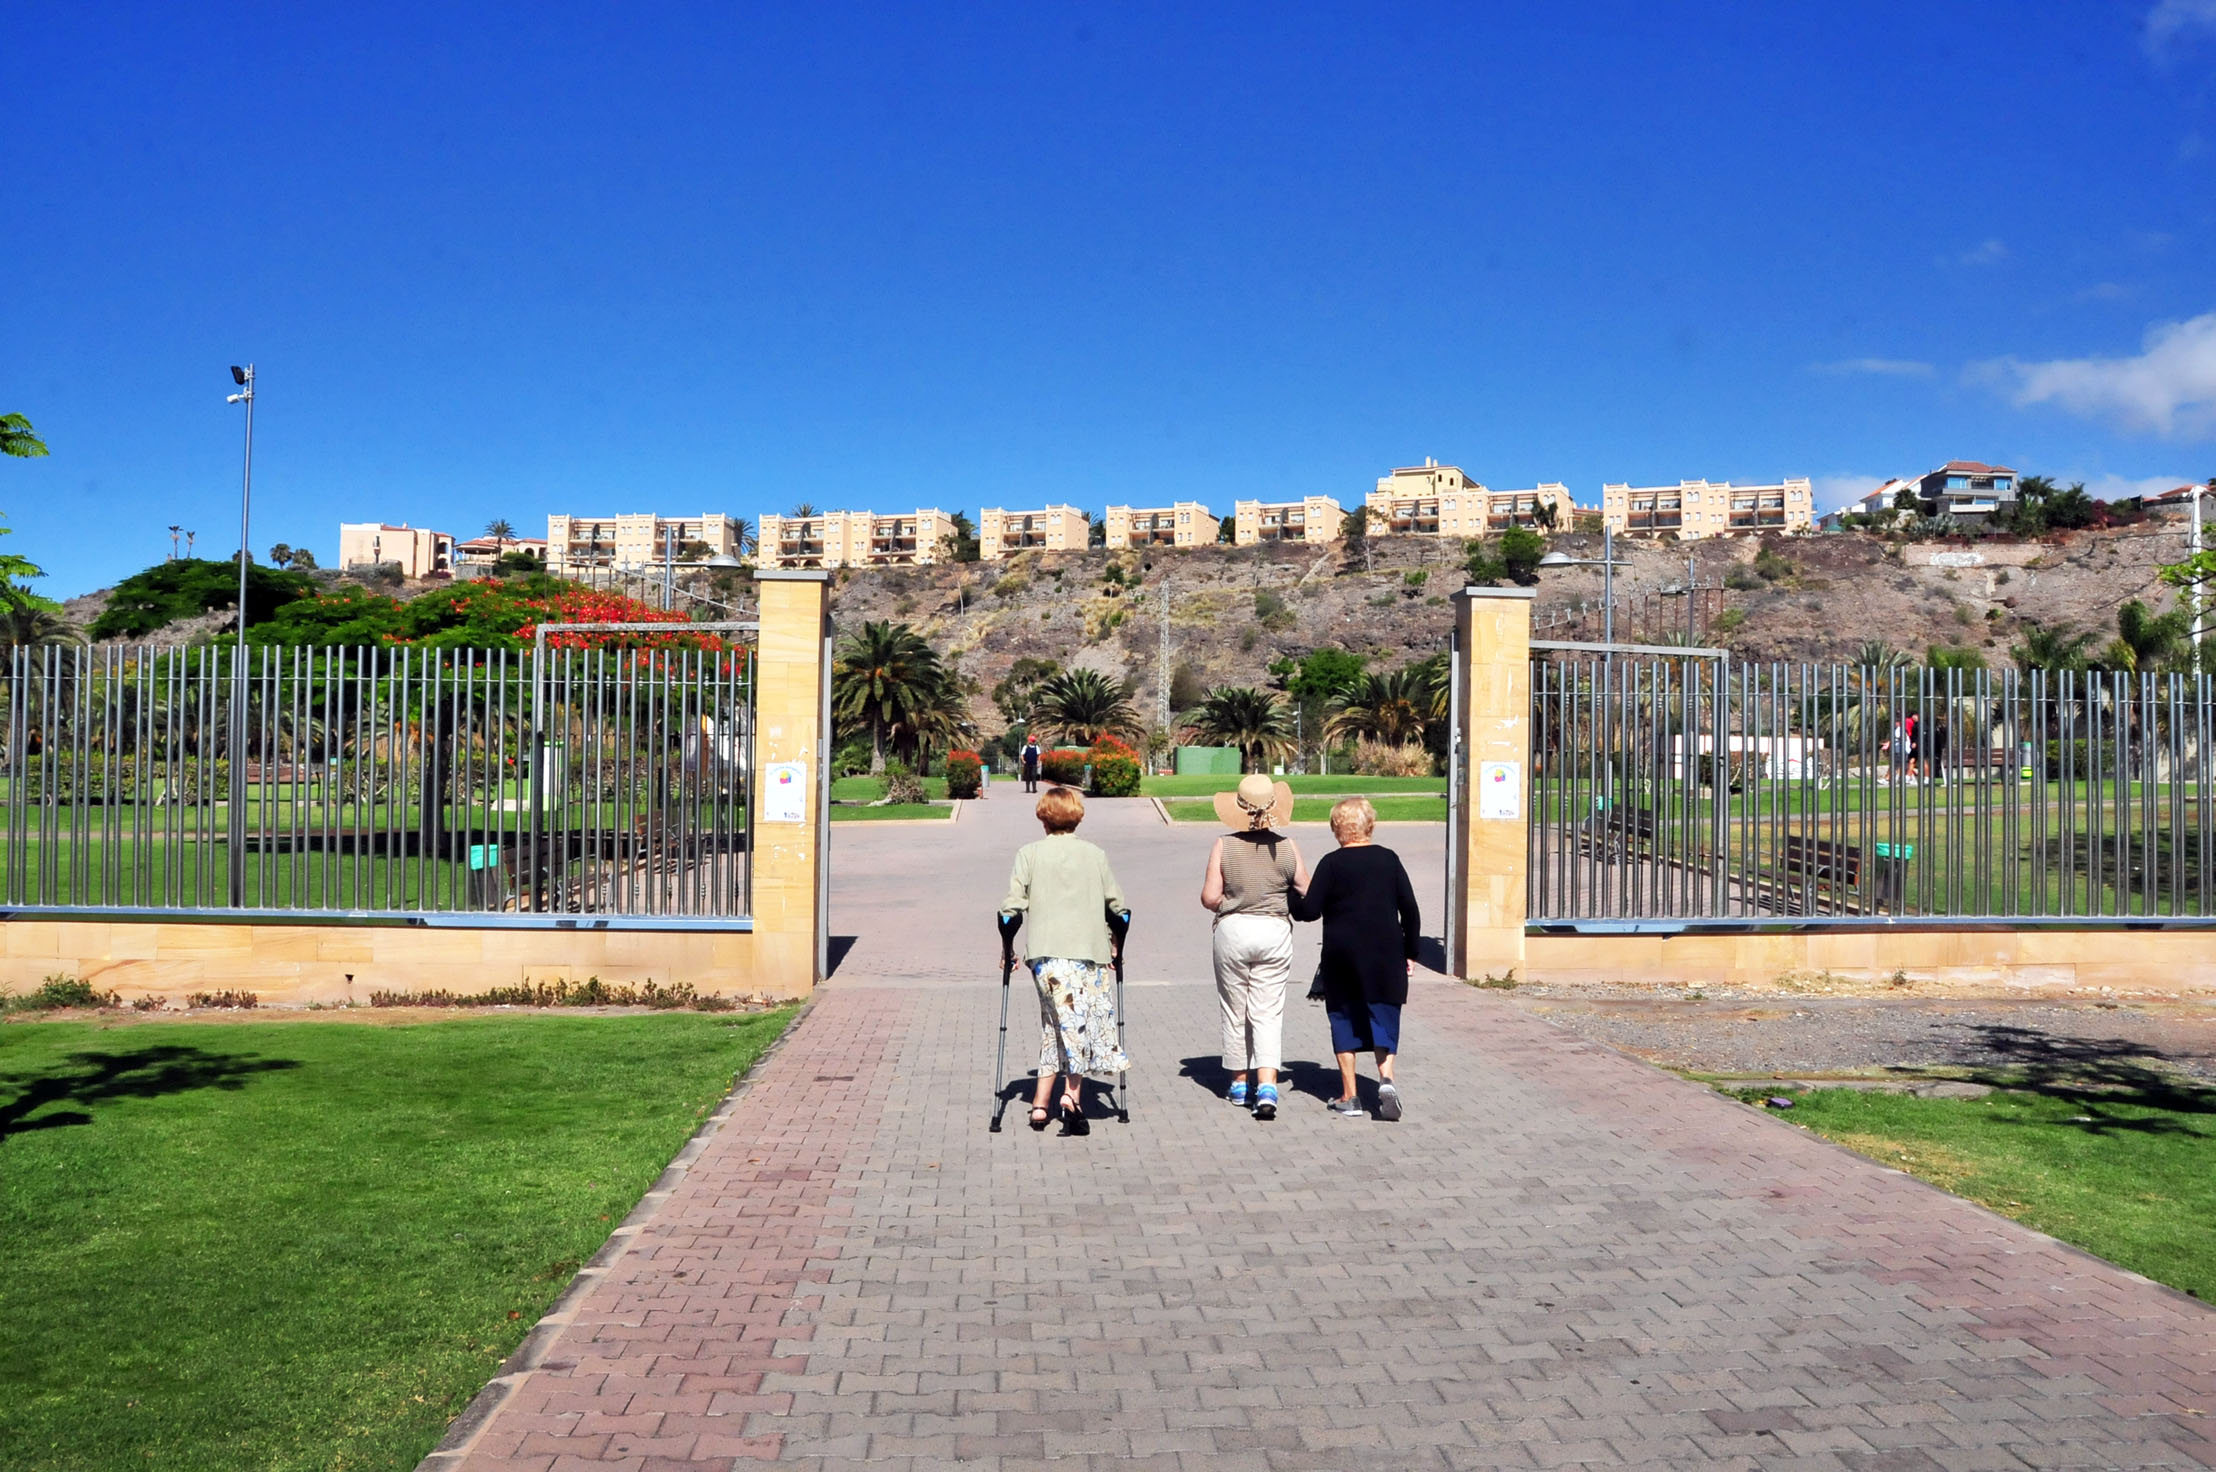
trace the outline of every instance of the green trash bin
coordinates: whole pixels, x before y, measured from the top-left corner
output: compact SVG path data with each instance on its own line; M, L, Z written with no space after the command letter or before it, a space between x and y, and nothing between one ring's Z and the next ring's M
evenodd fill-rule
M1881 908L1892 914L1902 913L1906 890L1906 866L1915 856L1915 845L1880 842L1874 845L1877 862L1876 900Z

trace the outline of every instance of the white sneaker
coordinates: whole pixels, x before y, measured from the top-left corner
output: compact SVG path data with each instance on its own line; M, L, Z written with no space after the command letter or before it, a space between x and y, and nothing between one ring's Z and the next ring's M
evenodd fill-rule
M1381 1121L1394 1122L1402 1118L1402 1103L1396 1087L1389 1082L1379 1084L1377 1116Z

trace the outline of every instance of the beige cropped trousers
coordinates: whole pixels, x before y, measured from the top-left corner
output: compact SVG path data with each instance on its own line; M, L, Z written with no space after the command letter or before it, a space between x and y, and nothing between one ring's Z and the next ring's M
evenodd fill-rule
M1280 1069L1282 1017L1293 952L1291 920L1283 916L1237 913L1216 919L1213 938L1214 973L1222 1014L1222 1057L1224 1068L1235 1073L1261 1068Z

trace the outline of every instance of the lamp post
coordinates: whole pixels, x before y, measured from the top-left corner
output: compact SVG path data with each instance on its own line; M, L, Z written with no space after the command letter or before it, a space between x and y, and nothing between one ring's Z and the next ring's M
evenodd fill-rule
M2205 599L2201 586L2196 583L2190 592L2192 613L2190 631L2192 667L2196 673L2206 673L2202 668L2202 643L2204 636ZM2196 558L2203 548L2202 497L2212 484L2197 483L2192 488L2188 558Z
M1612 528L1604 525L1602 557L1598 559L1573 558L1564 553L1550 552L1541 558L1538 565L1544 567L1597 566L1603 568L1604 586L1604 644L1613 646L1613 573L1616 566L1630 566L1628 562L1620 563L1613 557Z
M251 491L251 471L255 370L252 364L229 368L238 390L225 401L245 404L244 451L238 577L237 622L233 670L229 747L230 787L227 803L230 905L234 908L243 907L245 898L245 805L244 798L246 730L246 640Z

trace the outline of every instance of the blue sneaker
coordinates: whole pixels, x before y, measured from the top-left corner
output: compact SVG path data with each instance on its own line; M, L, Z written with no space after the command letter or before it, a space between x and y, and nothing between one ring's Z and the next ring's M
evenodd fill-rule
M1266 1083L1258 1086L1255 1093L1254 1116L1257 1120L1266 1121L1275 1119L1278 1103L1278 1093L1275 1085Z
M1227 1096L1229 1102L1235 1106L1246 1106L1248 1098L1248 1084L1243 1080L1232 1082L1229 1088Z

